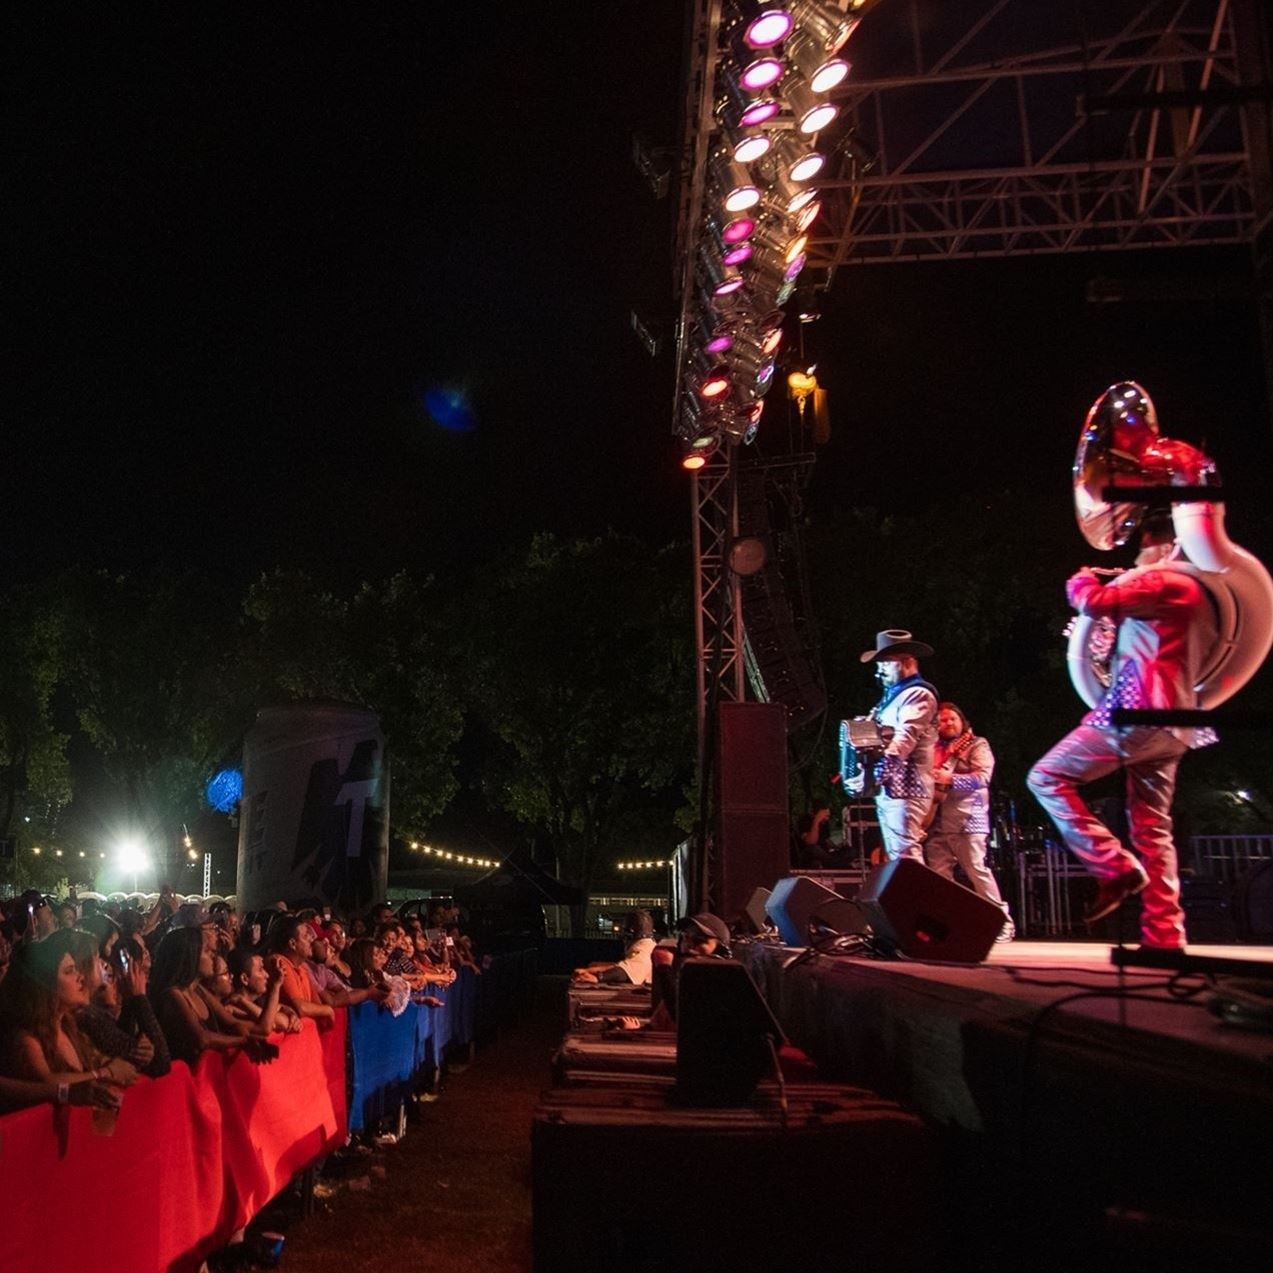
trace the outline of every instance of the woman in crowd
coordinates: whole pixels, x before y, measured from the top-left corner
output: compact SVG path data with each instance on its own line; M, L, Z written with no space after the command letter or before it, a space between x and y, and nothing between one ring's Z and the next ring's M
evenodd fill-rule
M157 1078L169 1072L171 1059L167 1044L146 994L150 958L143 941L130 937L115 943L108 959L103 964L91 995L92 1003L78 1014L77 1021L82 1030L105 1055L125 1057L148 1077Z
M350 984L356 988L368 989L375 986L386 987L384 970L388 955L386 949L381 945L369 938L364 937L354 940L349 948Z
M211 985L204 984L210 992L219 996L223 1005L238 1021L247 1024L253 1034L264 1038L274 1032L297 1033L303 1028L300 1017L280 1001L282 975L272 966L267 966L263 956L237 945L225 960L220 956L214 956L214 979ZM218 974L223 964L227 975L223 978Z
M347 982L351 984L352 969L346 958L350 939L343 923L338 920L333 920L328 923L326 930L329 955L328 966Z
M263 1039L249 1035L249 1027L199 991L199 979L213 973L213 951L206 949L201 928L180 927L169 930L159 944L154 960L149 988L151 1002L174 1057L193 1063L204 1050L227 1051L242 1047L253 1060L270 1060L273 1050Z
M58 930L36 943L25 944L15 952L10 972L0 987L0 1036L3 1040L3 1057L0 1068L7 1077L28 1083L51 1085L60 1104L70 1100L73 1087L96 1082L123 1089L137 1079L137 1069L123 1057L105 1058L79 1028L76 1015L90 1004L90 984L76 956L87 948L92 958L91 938L74 930Z

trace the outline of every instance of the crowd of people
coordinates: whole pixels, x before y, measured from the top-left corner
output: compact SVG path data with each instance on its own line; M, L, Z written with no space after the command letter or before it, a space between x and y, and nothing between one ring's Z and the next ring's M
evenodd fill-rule
M184 902L166 886L149 909L94 899L54 901L34 889L0 902L0 1112L46 1101L116 1110L139 1075L160 1078L176 1060L194 1063L205 1050L241 1052L257 1063L276 1057L279 1036L300 1031L307 1017L324 1029L338 1008L371 1001L396 1014L410 1001L439 1006L436 990L453 982L462 966L482 971L456 908L438 904L426 915L399 915L385 902L362 916L339 917L328 908L289 910L284 904L242 916L228 903Z

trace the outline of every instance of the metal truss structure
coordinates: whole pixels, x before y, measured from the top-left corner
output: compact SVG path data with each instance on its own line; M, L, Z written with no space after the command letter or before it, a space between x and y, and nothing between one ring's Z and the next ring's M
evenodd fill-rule
M1269 192L1254 189L1245 108L1267 102L1268 84L1257 82L1239 53L1233 0L1085 0L1060 5L1030 0L885 0L865 18L850 44L854 70L838 99L850 126L836 179L824 182L824 211L811 246L810 264L832 275L841 266L895 261L1250 243Z
M828 287L842 267L895 262L1231 244L1253 245L1268 347L1273 350L1273 110L1270 105L1268 0L873 0L845 49L853 71L835 97L843 109L820 186L824 210L808 244L808 268L817 286ZM734 470L738 447L729 446L693 482L700 761L707 761L708 704L744 697L746 637L739 590L729 583L728 551L739 525ZM680 168L677 257L682 273L678 349L684 349L694 287L695 234L703 215L708 154L715 131L717 45L724 0L690 0ZM711 883L710 844L698 866ZM829 0L847 12L853 0Z

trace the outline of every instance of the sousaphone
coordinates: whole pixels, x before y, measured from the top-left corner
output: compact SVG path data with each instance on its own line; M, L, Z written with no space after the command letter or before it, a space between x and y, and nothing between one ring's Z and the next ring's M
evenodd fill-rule
M1092 404L1080 435L1073 473L1075 509L1080 531L1093 547L1106 551L1125 545L1140 528L1151 502L1109 502L1105 487L1219 486L1215 465L1205 454L1188 444L1161 437L1155 407L1147 391L1134 381L1113 384ZM1172 502L1171 515L1179 550L1176 556L1153 567L1187 572L1204 586L1214 602L1218 637L1203 659L1197 687L1199 708L1215 708L1238 692L1260 667L1273 644L1273 581L1262 562L1226 536L1223 502ZM1074 688L1089 706L1095 706L1110 683L1108 663L1116 633L1108 622L1079 614L1070 629L1067 661Z

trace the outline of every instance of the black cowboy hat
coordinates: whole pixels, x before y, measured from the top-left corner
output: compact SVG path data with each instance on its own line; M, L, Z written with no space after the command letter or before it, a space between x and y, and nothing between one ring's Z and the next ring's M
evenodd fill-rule
M925 643L914 640L910 631L895 629L877 632L876 648L862 653L860 657L861 662L868 663L882 658L906 656L923 657L931 657L935 651Z

